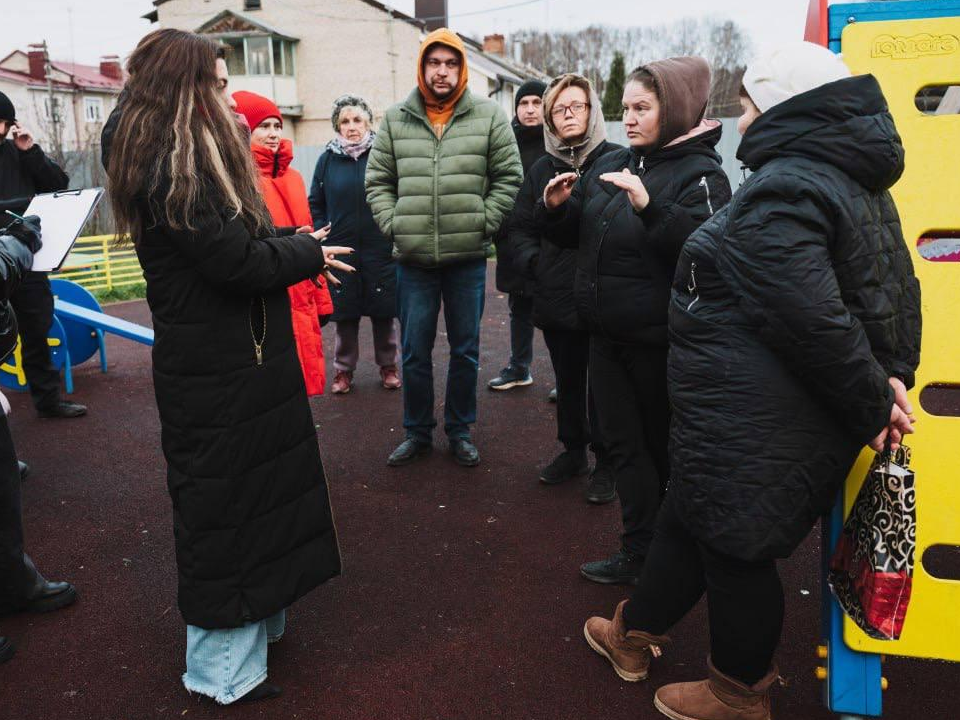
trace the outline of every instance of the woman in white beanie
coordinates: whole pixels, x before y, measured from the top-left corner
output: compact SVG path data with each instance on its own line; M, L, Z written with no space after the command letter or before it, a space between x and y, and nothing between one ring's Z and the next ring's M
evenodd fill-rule
M784 600L776 562L790 556L833 501L864 444L879 450L912 431L912 410L906 398L920 356L919 288L889 189L903 173L903 148L878 83L872 76L852 77L838 57L818 46L802 43L780 48L750 65L743 79L740 158L753 172L728 205L689 237L680 256L669 312L671 348L667 375L674 414L671 432L671 479L641 578L632 598L619 604L612 621L592 617L585 625L586 640L628 681L646 678L650 661L667 641L665 634L706 594L709 608L710 650L707 680L660 687L654 705L675 720L769 720L769 689L779 673L773 659L783 626Z

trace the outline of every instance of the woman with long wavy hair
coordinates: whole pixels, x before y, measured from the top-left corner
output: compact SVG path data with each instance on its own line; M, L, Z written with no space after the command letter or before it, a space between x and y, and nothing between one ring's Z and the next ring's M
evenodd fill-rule
M344 249L320 246L326 231L309 233L275 228L263 200L244 133L217 86L215 44L188 32L165 29L146 35L130 57L124 103L106 161L118 234L131 237L143 269L156 338L153 350L153 373L171 501L179 581L179 608L187 626L185 688L224 703L277 696L279 688L266 682L267 645L283 634L286 607L341 571L340 557L324 472L293 336L287 286L325 272L328 266L351 270L334 257Z

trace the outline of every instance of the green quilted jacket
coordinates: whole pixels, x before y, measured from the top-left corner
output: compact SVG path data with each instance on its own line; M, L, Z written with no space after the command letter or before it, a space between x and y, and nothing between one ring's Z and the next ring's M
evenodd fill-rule
M428 267L489 256L492 252L492 238L510 211L522 179L522 167L514 134L503 110L495 102L463 93L441 138L437 137L429 123L419 90L415 89L405 101L387 110L370 154L365 179L368 203L380 228L394 243L394 254L400 263Z

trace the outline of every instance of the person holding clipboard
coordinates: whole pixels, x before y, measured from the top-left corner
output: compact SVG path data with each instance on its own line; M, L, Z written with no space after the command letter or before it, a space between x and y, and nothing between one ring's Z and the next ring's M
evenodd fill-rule
M248 144L249 139L217 86L216 45L206 37L178 30L162 28L145 36L130 57L124 99L105 161L118 236L132 241L143 269L156 340L152 353L154 382L173 518L179 583L178 606L187 627L186 671L182 679L186 689L224 704L277 697L281 689L267 681L267 646L284 633L286 608L341 571L340 554L316 432L294 338L287 287L335 268L349 273L354 269L336 258L350 249L321 245L328 229L276 228L264 202Z
M53 366L47 340L53 317L53 299L47 273L27 270L10 301L17 315L22 343L22 363L34 405L41 418L74 418L86 414L87 408L83 405L61 399L60 374ZM44 153L29 131L17 122L15 108L9 98L0 91L0 225L5 225L14 219L6 211L20 215L24 214L34 195L64 190L68 185L68 177L60 167Z
M60 609L73 603L77 597L76 591L70 583L46 581L24 550L24 545L20 490L22 469L18 468L16 452L7 418L11 410L6 399L0 392L0 519L0 616L22 612L46 612ZM32 216L9 223L0 221L0 362L5 361L17 343L17 316L8 302L24 276L28 275L34 254L41 248L39 219ZM15 653L13 642L0 636L0 663L9 660Z

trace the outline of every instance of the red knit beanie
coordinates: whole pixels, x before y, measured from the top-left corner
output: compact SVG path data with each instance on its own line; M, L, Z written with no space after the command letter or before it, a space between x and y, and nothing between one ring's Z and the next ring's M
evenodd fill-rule
M251 129L255 129L265 119L273 117L279 119L282 127L283 121L279 108L269 98L247 91L238 91L232 94L234 99L237 104L236 111L245 117Z

